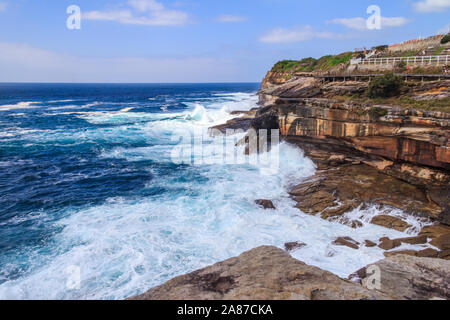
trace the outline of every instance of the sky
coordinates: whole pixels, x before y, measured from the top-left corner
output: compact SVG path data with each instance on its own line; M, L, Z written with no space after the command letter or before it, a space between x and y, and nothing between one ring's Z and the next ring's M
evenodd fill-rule
M259 82L270 68L279 60L315 57L379 45L397 43L407 40L448 32L450 25L450 0L281 0L65 0L0 0L0 82L108 82L129 83ZM366 11L370 5L379 6L381 14L381 29L369 30L365 21L372 15ZM68 28L68 24L74 27L73 11L68 11L69 6L76 5L80 10L80 28Z

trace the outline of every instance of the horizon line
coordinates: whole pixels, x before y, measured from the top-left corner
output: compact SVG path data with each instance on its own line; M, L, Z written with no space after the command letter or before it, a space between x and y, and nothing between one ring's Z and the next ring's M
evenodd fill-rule
M0 81L0 84L161 84L165 85L178 84L255 84L263 82L261 81L241 81L233 82L229 81L223 82L41 82L25 81L21 82L21 81L6 82Z

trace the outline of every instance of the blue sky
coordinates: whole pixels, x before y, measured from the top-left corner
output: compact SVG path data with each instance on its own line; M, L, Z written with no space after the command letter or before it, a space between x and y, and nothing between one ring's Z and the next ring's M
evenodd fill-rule
M410 39L432 35L449 29L450 0L398 0L394 1L356 0L337 1L333 0L229 0L225 1L211 0L44 0L0 0L0 82L26 81L33 82L259 82L275 62L284 59L299 59L310 56L315 57L342 52L356 48L395 43ZM377 5L381 8L382 30L369 30L363 26L369 15L365 12L370 5ZM66 10L69 5L78 5L82 11L81 30L69 30L66 26L67 15Z

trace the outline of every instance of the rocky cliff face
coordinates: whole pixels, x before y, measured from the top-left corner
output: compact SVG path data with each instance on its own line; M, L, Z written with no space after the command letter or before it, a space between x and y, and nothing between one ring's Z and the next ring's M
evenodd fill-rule
M407 162L446 170L450 170L450 115L437 112L423 112L415 110L406 110L400 107L380 106L363 106L350 103L341 103L327 99L306 99L302 98L295 101L291 99L278 99L274 107L279 115L280 127L282 136L300 138L307 137L317 139L319 143L330 138L334 138L335 143L355 150L368 155L399 162Z
M263 83L260 93L261 104L265 107L256 115L263 118L265 113L277 115L281 134L283 138L300 146L318 164L319 168L326 168L332 163L357 165L363 163L374 168L379 172L388 175L418 188L426 202L409 212L423 214L423 205L427 206L427 215L444 223L450 223L449 211L450 195L450 114L436 111L423 111L391 105L378 105L334 98L342 96L349 97L363 93L367 89L368 83L355 81L324 83L311 75L307 75L281 82L270 72ZM419 99L434 94L435 99L446 97L450 86L448 81L419 84L410 84L404 94ZM411 194L404 194L404 200L410 199ZM405 209L401 205L396 206Z

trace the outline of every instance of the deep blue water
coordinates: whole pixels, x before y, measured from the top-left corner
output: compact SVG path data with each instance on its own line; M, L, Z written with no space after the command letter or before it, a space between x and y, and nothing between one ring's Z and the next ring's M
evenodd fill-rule
M91 123L73 112L115 112L131 106L133 113L154 114L180 113L192 109L192 103L224 102L230 99L219 97L224 93L254 93L260 84L181 84L177 85L153 84L0 84L0 177L0 222L11 217L20 217L39 210L58 210L67 206L79 206L98 204L108 198L118 196L144 196L164 192L157 188L142 188L150 181L160 175L170 174L184 168L170 164L162 164L147 160L131 163L121 159L107 159L99 157L102 152L120 146L126 148L144 147L153 145L151 140L137 136L124 140L121 136L113 137L104 136L82 137L82 133L101 128L105 131L137 122L147 123L155 120L136 117L114 123ZM37 234L31 237L13 237L15 242L0 240L0 249L10 249L23 242L41 241L42 237ZM48 139L52 132L63 136ZM23 109L20 104L25 102L32 102ZM157 171L151 173L147 170L149 166Z

